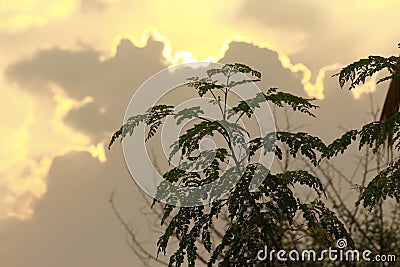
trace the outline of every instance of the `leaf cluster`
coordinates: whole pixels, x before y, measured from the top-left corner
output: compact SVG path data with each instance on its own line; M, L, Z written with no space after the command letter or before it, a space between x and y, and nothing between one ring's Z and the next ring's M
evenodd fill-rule
M304 230L312 231L323 230L328 240L332 241L345 237L351 239L344 226L337 218L334 213L330 210L320 201L305 203L296 198L294 193L295 185L300 184L305 185L314 190L319 194L324 194L324 189L318 178L305 171L300 170L280 173L274 175L258 163L248 165L241 180L227 197L211 203L208 208L204 206L179 208L169 205L165 206L165 215L170 215L175 208L177 212L158 241L159 253L166 253L170 238L177 235L179 240L178 249L170 256L169 266L182 266L186 256L190 267L195 264L196 254L198 248L202 247L211 254L208 264L210 267L219 260L219 266L258 266L257 252L266 245L275 249L274 241L288 231L296 231L293 227L285 229L278 227L286 221L291 226L294 222L294 218L297 213L301 212L306 223ZM220 243L213 249L211 240L212 226L221 214L225 207L228 211L229 225ZM257 191L249 192L248 187L253 176L267 177Z
M145 123L149 128L146 141L154 135L166 116L173 116L177 123L196 118L201 120L182 133L173 145L169 160L180 151L187 160L172 168L163 175L164 181L160 183L153 205L163 199L175 204L193 199L203 199L217 195L234 176L242 175L236 185L223 197L206 206L202 205L194 207L177 207L169 204L165 205L161 224L165 223L167 218L172 217L163 234L158 241L158 253L166 253L171 237L178 237L179 242L178 247L170 257L169 266L182 266L186 258L190 267L195 265L199 245L210 253L209 266L218 263L222 266L259 266L256 253L266 245L280 250L278 239L295 230L295 215L301 214L304 222L302 230L309 233L322 232L329 243L341 238L346 238L351 248L354 244L344 225L337 217L322 201L325 192L319 178L304 170L296 170L273 174L261 163L250 163L246 166L242 165L242 158L250 159L255 156L258 150L263 149L263 153L273 152L281 161L283 157L283 146L287 146L290 156L295 157L300 154L308 158L315 167L323 159L329 159L345 152L350 145L358 139L360 149L365 146L371 147L376 154L385 143L399 149L399 140L400 114L396 115L384 122L373 122L366 125L359 130L350 130L327 145L319 138L304 132L286 132L282 131L265 133L261 136L253 137L236 122L227 121L234 115L252 117L255 109L260 108L262 103L271 103L279 107L287 106L298 112L313 116L312 110L319 107L313 104L314 99L309 99L278 91L275 87L260 93L249 99L240 101L231 110L225 110L216 96L215 91L221 91L226 98L231 88L261 80L261 73L243 64L225 64L222 68L208 70L205 78L193 77L189 79L188 86L194 88L201 97L209 92L220 107L223 119L217 120L201 117L204 113L200 107L191 107L174 113L174 107L166 105L158 105L151 108L144 114L133 116L112 136L109 147L119 138L123 139L141 123ZM392 197L400 202L400 176L398 170L399 162L395 162L373 179L362 194L358 202L364 201L364 206L372 207L382 199ZM395 75L400 58L394 57L387 58L372 56L366 59L356 62L343 69L338 75L341 88L346 82L351 81L350 89L365 81L367 77L385 68ZM213 225L222 214L223 210L227 211L229 223L220 243L212 244L211 238ZM199 150L200 142L207 137L211 137L220 134L226 142L226 147L221 147L195 155ZM304 185L316 194L315 200L306 203L295 197L295 185ZM194 190L178 191L171 190L171 185L193 188L214 182L218 181L212 189L201 196L195 196ZM236 81L230 78L239 73L250 75L256 78ZM262 181L258 189L250 192L249 187L254 178ZM244 157L235 154L233 148L236 144L243 148ZM231 158L236 163L222 171L222 166L228 163ZM219 75L225 78L221 83L217 76ZM192 171L201 168L200 172ZM247 137L251 137L249 141L245 141Z
M367 58L361 59L355 62L350 64L342 69L339 73L332 75L334 76L338 76L339 80L340 87L343 88L346 83L350 81L349 89L353 89L360 84L365 83L366 79L376 73L386 69L390 75L383 78L379 79L377 83L383 82L399 75L400 57L395 56L387 57L387 58L380 56L372 56L372 55Z

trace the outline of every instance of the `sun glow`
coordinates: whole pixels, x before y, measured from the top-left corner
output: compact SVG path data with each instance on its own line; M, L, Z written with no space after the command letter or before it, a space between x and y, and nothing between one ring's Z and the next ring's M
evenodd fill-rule
M219 52L204 58L198 58L194 57L193 53L188 51L178 51L173 54L170 41L155 28L147 28L139 39L134 36L135 35L125 33L117 35L113 42L111 53L107 56L101 58L103 61L115 55L118 46L123 39L128 39L137 47L143 48L147 45L149 38L162 42L164 44L163 55L166 64L170 66L174 66L185 63L210 62L216 62L223 58L231 43L236 41L246 43L257 46L257 47L271 50L278 53L280 61L283 67L292 71L293 73L302 72L303 76L301 82L305 90L310 97L314 97L318 99L323 99L324 97L323 91L324 87L323 85L326 72L336 70L342 66L337 63L335 63L325 66L319 70L314 83L311 80L312 74L309 68L302 63L292 64L289 56L282 51L282 50L268 42L261 42L255 41L250 38L245 36L235 35L233 37L225 39Z
M206 62L216 62L219 58L215 56L210 56L203 59L198 59L194 57L192 52L188 51L178 51L173 54L171 49L171 45L167 38L159 33L157 29L149 27L142 34L141 38L137 38L133 34L125 33L118 34L114 39L111 50L111 52L109 55L101 57L101 61L104 61L116 55L118 45L122 42L120 41L124 39L130 40L136 47L142 48L146 46L150 37L157 41L162 42L164 46L162 54L166 64L170 66L175 66L181 64L187 63Z

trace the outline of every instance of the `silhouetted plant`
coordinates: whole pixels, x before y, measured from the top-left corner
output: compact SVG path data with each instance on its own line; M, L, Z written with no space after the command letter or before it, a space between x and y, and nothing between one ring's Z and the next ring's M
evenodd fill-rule
M165 183L161 182L158 188L157 197L153 205L162 200L175 201L176 205L192 197L190 192L171 192L168 187L170 183L196 187L209 183L217 179L241 174L239 181L224 197L205 206L187 207L177 207L167 204L164 208L164 213L161 223L169 216L173 216L158 242L159 251L165 254L171 236L177 236L180 241L177 249L170 257L169 265L181 266L186 259L190 266L195 265L199 245L209 252L209 266L218 263L223 266L255 266L275 263L260 262L257 258L257 252L265 246L277 250L282 249L285 235L289 232L309 233L310 237L315 232L323 233L325 239L332 244L339 238L346 238L350 247L354 244L343 224L322 200L325 194L320 180L305 170L295 170L272 174L266 167L257 162L251 162L252 157L262 148L267 152L273 152L282 160L282 146L288 146L290 155L294 157L300 154L308 158L315 167L322 157L330 158L346 148L335 143L327 147L319 138L303 132L273 132L257 137L251 137L247 143L244 137L250 134L236 122L228 121L234 115L252 117L254 109L259 108L261 103L271 103L280 107L286 105L294 110L313 116L311 110L318 107L312 103L313 100L278 91L272 88L245 101L241 101L231 109L226 109L226 99L232 88L241 84L260 81L262 74L244 64L225 64L221 69L208 70L206 78L192 77L187 85L194 88L200 96L210 93L214 98L213 104L220 105L222 120L211 120L201 116L202 110L195 106L174 114L174 107L167 105L159 105L149 108L146 114L141 114L131 117L112 137L110 147L117 138L123 138L132 133L139 123L145 123L148 128L147 140L152 137L166 116L173 116L180 123L187 119L197 119L201 121L185 131L173 146L171 157L180 150L189 160L171 169L164 174ZM217 244L212 243L210 229L224 209L227 211L229 223L225 232ZM204 151L196 156L194 152L199 152L199 142L205 138L217 134L221 135L227 144L212 151ZM315 199L307 202L295 197L295 184L305 185L315 192ZM210 160L209 155L216 155L209 166L199 172L190 172L191 164L204 164ZM254 191L248 191L253 176L259 177L263 183ZM248 79L232 82L232 77L238 73L248 74L258 79ZM220 171L221 166L227 163L232 157L235 163L221 175ZM221 84L211 78L218 74L224 74L226 83ZM236 145L242 146L244 155L236 155L232 148ZM249 165L243 167L242 162L243 158L250 159ZM222 100L220 101L216 91L222 92ZM301 219L294 220L297 214L303 214Z

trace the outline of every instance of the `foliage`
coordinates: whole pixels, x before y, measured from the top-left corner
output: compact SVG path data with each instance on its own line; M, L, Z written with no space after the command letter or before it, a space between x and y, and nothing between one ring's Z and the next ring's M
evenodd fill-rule
M261 73L243 64L225 64L222 68L208 70L205 78L193 77L189 79L188 86L194 88L200 97L211 95L213 99L210 104L218 105L223 120L214 120L203 117L204 111L199 107L192 107L175 112L174 107L167 105L158 105L150 108L146 113L133 116L112 136L109 147L119 138L122 139L131 134L140 123L144 123L148 128L147 140L153 136L161 125L165 117L172 116L178 124L196 118L198 122L184 132L172 146L171 159L178 151L188 159L166 172L162 178L166 179L159 186L156 199L165 200L175 200L176 205L182 199L194 197L186 192L171 193L168 187L170 183L192 187L207 184L220 179L241 174L240 180L224 197L209 204L192 207L181 207L167 204L163 206L164 213L160 224L167 223L165 231L158 241L158 253L166 253L172 237L176 237L179 241L177 249L170 255L169 266L182 266L186 260L190 267L195 265L199 249L203 249L209 253L208 265L231 266L274 266L273 262L260 262L257 258L257 252L265 246L277 250L284 248L282 241L293 233L303 233L312 238L323 238L325 243L331 245L340 238L346 238L350 248L355 246L352 237L339 217L324 204L325 190L319 178L304 169L273 173L260 163L251 161L259 150L263 149L264 153L273 152L279 160L283 160L283 150L287 147L290 157L305 156L313 166L318 166L323 159L328 160L345 152L351 144L358 140L358 148L372 148L373 153L380 153L383 147L393 147L398 151L400 147L400 112L383 122L377 121L366 124L360 129L352 129L327 145L320 139L305 132L291 132L279 131L266 133L262 136L253 136L236 122L228 121L236 115L239 119L244 115L251 119L255 109L260 108L262 103L269 103L279 107L287 106L293 110L312 116L312 110L318 108L312 100L281 92L274 88L259 93L252 98L240 101L231 109L227 109L226 101L232 88L261 80ZM356 204L372 209L388 197L400 202L400 189L399 160L394 160L374 177L365 188L360 188L361 194ZM384 69L388 70L390 74L377 82L381 82L398 75L399 57L391 57L369 56L345 67L337 74L341 88L350 81L350 90L365 82L366 78ZM219 147L213 151L202 151L199 155L199 144L204 138L219 135L226 141L226 147ZM221 219L225 210L228 222L225 233L216 242L212 237L215 232L213 225ZM314 200L307 202L296 197L296 188L300 185L305 186L314 193ZM255 191L248 191L252 178L257 177L263 182ZM237 81L232 78L240 73L253 77ZM236 144L242 147L243 155L238 155L232 150ZM226 166L231 158L236 163L221 173L222 165ZM225 82L218 82L217 75L223 75ZM250 160L248 165L243 166L243 159ZM199 167L203 170L198 172L190 171ZM161 201L154 200L153 206ZM251 138L246 141L246 136Z
M349 89L353 89L360 84L365 83L366 78L373 76L372 75L385 69L391 74L385 77L378 80L377 84L378 83L391 79L399 74L400 57L392 56L387 58L380 56L370 56L367 58L361 59L358 61L350 64L344 68L338 73L333 76L339 76L339 83L342 88L347 82L351 82L350 83Z
M177 237L180 241L177 249L170 257L169 266L181 266L186 260L191 267L195 265L198 249L202 247L211 254L207 264L212 265L217 263L222 266L256 266L260 264L256 253L266 245L277 250L282 249L281 240L289 232L307 232L311 236L316 232L323 232L326 240L331 243L340 238L346 238L351 248L354 244L344 225L322 201L325 192L320 180L305 170L288 171L274 174L260 163L250 162L247 166L243 166L243 159L251 159L261 147L265 153L273 152L282 160L282 146L289 147L291 156L295 157L299 154L306 156L313 165L317 165L322 157L330 157L345 149L340 140L327 147L319 138L303 132L294 133L278 131L258 137L254 137L236 122L228 121L236 114L239 118L245 114L248 118L252 118L254 109L260 108L260 103L270 103L279 107L288 106L294 110L313 116L311 110L317 108L312 99L308 99L281 92L274 88L258 94L254 98L241 101L231 109L227 110L226 100L233 87L261 80L261 73L245 65L236 63L224 65L221 69L208 70L205 78L194 77L189 79L188 86L196 89L200 97L209 94L213 97L213 104L219 105L223 120L212 120L201 116L203 112L198 106L174 113L173 107L166 105L158 105L151 108L144 114L133 116L111 137L110 146L119 138L123 138L132 133L139 123L144 123L149 129L146 140L152 137L166 116L173 116L179 124L188 119L197 118L200 122L185 131L173 145L170 158L179 151L188 159L164 174L165 182L159 185L157 199L175 200L177 204L179 199L190 198L190 194L179 192L177 196L169 190L167 181L177 185L197 186L209 183L217 179L242 174L240 180L224 197L209 204L192 207L177 207L173 205L165 205L161 223L165 223L167 218L172 217L164 233L158 241L158 252L166 253L171 237ZM212 227L222 214L223 210L227 210L229 224L220 241L214 244L211 239ZM226 142L226 148L221 147L213 151L204 151L198 155L200 141L206 137L220 135ZM298 184L305 186L315 193L315 199L309 203L297 198L295 190ZM258 177L262 183L255 191L249 192L250 183L253 177ZM233 77L240 72L256 78L233 81ZM229 167L221 174L221 165L227 162L232 157L235 164ZM232 148L236 145L242 146L244 155L236 155ZM195 164L209 166L198 172L190 171ZM216 75L223 75L226 82L220 83L215 78ZM302 214L302 223L294 222L297 214ZM245 135L253 138L246 142ZM154 200L153 205L160 201Z
M369 123L363 126L361 130L352 130L345 133L342 137L335 140L330 146L328 157L339 153L343 153L344 149L354 140L359 139L359 149L365 146L373 148L373 153L379 153L385 146L389 149L395 148L396 152L400 150L400 113L396 113L391 117L384 121L377 121ZM365 59L362 59L345 67L338 73L334 75L339 77L339 83L342 88L346 82L350 82L350 89L352 89L360 83L364 83L366 78L386 68L389 72L389 75L379 80L378 83L399 75L400 57L393 56L386 58L378 56L371 56ZM363 206L372 209L374 206L387 198L394 198L398 203L400 200L400 195L399 162L396 160L389 163L387 167L381 171L369 182L367 187L361 188L362 193L359 199L356 203L358 205L363 201Z

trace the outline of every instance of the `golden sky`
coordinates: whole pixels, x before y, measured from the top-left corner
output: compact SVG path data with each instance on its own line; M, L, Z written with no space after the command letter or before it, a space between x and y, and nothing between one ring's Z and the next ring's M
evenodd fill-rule
M150 35L165 43L163 55L168 65L195 60L217 60L223 56L230 42L235 40L253 44L279 52L282 65L302 74L302 84L311 97L323 98L323 81L326 70L335 70L343 64L342 50L336 51L328 42L346 44L348 36L349 42L345 54L356 58L375 52L389 54L395 50L396 39L399 35L392 31L399 5L398 1L381 0L333 1L308 0L301 5L295 1L288 1L278 4L267 1L216 1L208 0L195 2L182 0L164 1L160 0L144 1L109 0L43 0L29 1L20 0L0 3L0 37L0 64L1 106L3 113L1 119L2 161L0 168L3 177L0 186L0 218L15 216L27 219L32 211L26 203L18 203L18 197L29 191L37 198L46 191L45 178L53 157L71 150L88 150L105 161L101 144L92 144L89 138L69 128L61 120L71 108L91 99L74 100L49 80L48 88L53 94L53 99L44 99L40 96L30 94L4 79L4 70L8 64L31 57L39 51L56 47L68 50L81 50L87 47L100 51L103 60L113 56L121 39L128 38L138 47L144 47ZM291 55L314 54L307 49L319 42L337 56L337 61L331 61L331 57L315 53L319 60L318 69L312 73L306 63L291 60ZM259 10L264 10L266 15L270 9L274 13L269 25ZM354 43L359 36L360 42ZM302 5L305 10L298 10Z
M92 104L98 104L102 113L108 113L107 106L91 94L77 95L52 80L36 83L31 76L31 82L18 82L6 73L12 66L32 60L42 52L57 49L71 53L94 51L100 62L112 60L122 39L129 39L137 47L145 47L150 36L164 44L162 55L165 66L196 60L216 61L223 58L231 42L240 42L277 52L281 66L299 75L303 88L311 97L324 98L324 79L345 64L370 54L392 55L398 53L397 45L400 32L397 22L400 0L307 0L303 1L287 0L282 1L208 0L198 1L176 0L151 0L147 1L131 0L15 0L0 2L0 140L1 144L0 159L0 222L14 218L29 220L35 212L35 205L48 191L48 174L56 157L60 157L74 151L86 151L102 164L108 160L108 154L103 150L108 138L96 138L66 123L65 118L70 112ZM363 91L375 90L373 80L352 94L357 100ZM136 64L145 65L150 63L143 61ZM54 60L53 65L63 64Z

